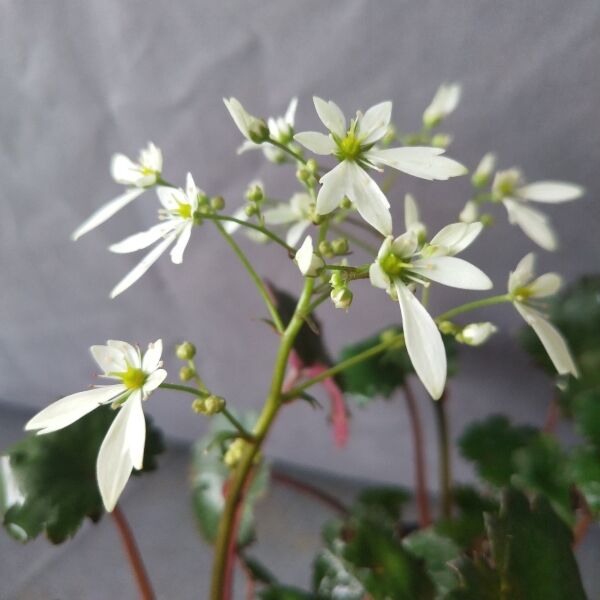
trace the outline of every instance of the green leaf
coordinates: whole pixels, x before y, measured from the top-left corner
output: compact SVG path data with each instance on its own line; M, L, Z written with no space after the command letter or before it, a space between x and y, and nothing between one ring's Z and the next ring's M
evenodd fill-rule
M402 511L403 507L407 504L411 497L405 489L393 486L372 486L360 492L351 509L353 515L360 519L366 519L370 521L379 523L392 529L396 528L401 521Z
M481 558L474 560L467 557L462 557L454 563L457 572L458 580L458 587L449 594L445 600L509 600L501 594L501 583L497 572Z
M598 449L600 449L600 393L596 390L587 390L574 396L571 407L573 412L574 419L578 429L585 438Z
M250 573L254 581L269 585L273 585L277 584L277 579L263 564L253 557L250 557L242 553L238 553L238 555L243 562L247 571Z
M29 435L6 451L0 458L0 516L5 527L12 536L21 541L29 541L44 532L52 543L60 543L73 536L87 517L96 522L104 511L96 480L96 459L100 445L116 413L108 407L100 407L71 425L59 431L45 435ZM147 429L143 472L156 469L156 456L164 449L162 434L152 425L150 417L146 417Z
M429 575L435 584L439 594L447 594L457 586L457 576L455 570L450 566L450 562L457 559L460 551L458 546L450 539L439 534L433 528L428 528L413 533L403 539L403 546L413 555L424 560Z
M570 457L570 468L571 476L580 491L583 495L593 515L596 517L600 516L600 451L595 448L589 447L581 447L574 450Z
M364 586L354 573L352 565L347 564L343 558L330 549L323 549L317 556L313 564L313 589L319 598L342 598L346 600L363 600L366 593ZM343 546L343 542L333 543L333 548Z
M228 434L234 431L230 423L222 415L213 419L212 432L194 444L192 451L192 462L191 485L194 512L203 537L210 543L214 543L225 502L225 488L231 472L222 460L225 442L231 438ZM245 495L243 509L238 531L238 543L240 547L248 546L254 539L254 508L259 499L265 495L269 484L270 468L263 460L255 469L254 475ZM244 426L251 430L253 418L248 416L240 419Z
M499 487L508 485L515 470L513 459L514 453L528 444L536 434L535 428L528 426L512 426L507 418L500 415L496 415L468 427L459 440L458 444L463 457L473 462L480 477Z
M272 586L260 592L260 600L318 600L318 598L310 594L299 589L285 586L275 585L277 586Z
M523 493L510 489L504 493L499 516L486 514L486 522L494 560L501 579L502 598L513 600L529 600L538 598L546 600L585 600L585 596L576 562L571 548L572 540L571 530L567 526L555 513L546 499L540 496L536 497L531 507Z

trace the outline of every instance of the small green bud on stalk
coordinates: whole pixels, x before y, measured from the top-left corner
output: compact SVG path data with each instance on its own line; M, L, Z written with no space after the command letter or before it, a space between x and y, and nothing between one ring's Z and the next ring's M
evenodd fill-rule
M182 366L180 369L179 373L179 377L181 381L189 381L195 377L196 373L194 369L192 367L188 366Z
M248 129L248 134L251 140L252 141L257 144L261 144L269 139L270 135L269 129L267 123L262 119L255 119L250 125Z
M193 359L196 354L196 347L192 343L188 341L184 341L183 343L179 344L176 348L176 356L181 360L189 360Z
M244 210L245 214L249 217L251 217L257 214L258 213L258 209L255 204L250 204L245 206Z
M236 438L231 444L225 454L223 458L224 463L230 468L234 468L239 462L241 460L246 443L242 438Z
M309 159L306 164L305 167L309 174L315 176L318 171L318 165L317 161L313 159Z
M452 136L448 134L438 133L432 137L431 141L431 145L434 147L446 149L451 143L452 141Z
M226 403L222 397L211 394L204 398L198 398L193 401L192 406L192 410L197 413L209 416L222 412L223 409Z
M319 243L318 249L320 254L328 258L330 258L334 256L334 254L331 243L326 240L324 240Z
M216 211L220 211L224 209L225 205L225 201L223 197L221 196L216 196L212 198L211 197L210 204L211 208Z
M494 223L494 219L493 215L489 214L482 214L479 220L486 227L492 226Z
M459 327L449 321L443 321L438 324L439 331L443 334L449 334L454 335L459 331Z
M330 295L335 307L343 309L348 309L352 302L353 298L353 294L350 289L346 287L343 287L332 290Z
M249 186L246 192L246 197L250 202L259 203L263 201L264 197L264 192L262 188L259 184L254 184Z
M352 202L349 198L345 196L342 200L340 205L342 209L346 209L347 210L352 208Z
M347 254L349 249L348 239L343 238L339 238L331 241L331 247L334 254L339 255Z

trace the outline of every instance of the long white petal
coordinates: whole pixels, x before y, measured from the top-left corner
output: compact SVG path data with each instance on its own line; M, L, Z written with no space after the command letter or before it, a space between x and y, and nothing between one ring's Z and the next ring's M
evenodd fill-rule
M556 181L539 181L524 186L518 189L517 194L521 197L533 201L545 203L560 203L574 200L582 196L584 192L584 188L578 185L566 182Z
M317 197L316 209L317 213L322 215L330 213L337 207L348 191L348 176L347 171L348 161L342 161L333 169L321 177L320 182L322 184Z
M127 439L126 443L129 448L130 455L135 469L142 470L146 432L146 424L142 406L142 391L136 390L126 402L132 404L127 422Z
M535 272L535 257L534 253L529 253L521 259L513 271L509 274L508 283L508 291L513 294L517 289L522 287L529 283L533 279Z
M560 275L556 273L546 273L534 280L528 287L528 288L533 298L540 298L554 295L559 291L562 285L562 279Z
M247 139L251 141L249 133L249 129L252 122L253 118L243 107L237 99L232 97L228 99L223 99L224 102L227 109L239 130Z
M332 101L328 102L320 98L315 96L313 100L317 114L322 122L328 129L339 137L344 137L346 133L346 120L340 108Z
M514 306L524 319L533 329L540 340L553 364L559 374L571 374L576 377L578 376L577 368L570 353L566 342L560 333L542 314L528 306L515 302Z
M296 109L297 109L298 100L297 97L293 97L290 102L284 116L285 121L290 127L294 127Z
M116 182L125 185L136 185L141 175L140 167L125 155L120 153L112 155L110 169L111 175Z
M418 376L429 393L435 399L439 399L443 392L446 380L447 364L445 350L441 335L433 319L408 288L400 281L396 279L395 284L401 310L406 347L412 363Z
M160 202L165 209L170 210L177 210L180 204L188 204L188 199L185 193L182 189L165 186L160 186L155 189Z
M328 136L319 132L308 131L299 133L294 136L294 139L312 152L319 155L326 155L333 154L336 149L336 143Z
M323 260L315 254L314 255L312 237L308 235L301 246L296 253L295 260L302 275L310 277L314 277L323 266Z
M237 231L242 225L236 222L232 221L224 221L223 226L224 230L230 235ZM245 210L245 206L242 206L233 213L232 217L245 222L248 221L249 217Z
M173 221L165 221L153 226L147 230L130 236L119 242L108 247L109 251L121 254L135 252L148 247L163 237L177 226L177 223Z
M173 263L177 264L181 264L183 260L183 255L191 236L193 226L191 222L187 222L181 230L178 231L177 238L175 243L170 253L170 256Z
M369 272L369 276L371 284L375 287L382 289L388 290L391 284L390 279L385 273L381 267L378 260L370 265Z
M385 236L390 235L392 231L392 217L389 209L390 205L386 197L377 184L369 175L366 171L353 162L349 162L347 166L347 184L349 187L347 194L352 202L354 202L359 213L369 224Z
M146 380L142 388L143 394L143 399L145 399L157 388L161 385L167 376L167 371L164 369L157 369L151 373Z
M163 346L162 339L159 339L154 342L149 344L147 349L142 358L142 370L146 373L150 373L158 368L163 350Z
M40 430L38 434L46 434L67 427L99 406L112 401L126 391L125 386L121 384L113 385L94 388L67 396L53 403L35 415L25 426L25 430Z
M113 289L110 294L110 298L114 298L120 294L136 282L158 259L175 239L175 234L171 234L149 252Z
M369 108L360 120L358 133L362 144L370 144L380 139L386 132L391 119L392 101L385 101Z
M486 274L477 267L462 259L450 256L440 256L438 257L424 258L413 262L411 270L431 280L447 286L463 289L476 290L485 290L493 288L492 282Z
M458 254L471 245L481 232L483 228L483 224L479 222L469 223L461 223L448 224L434 236L430 243L433 246L441 246L445 247L450 255Z
M115 198L101 207L87 219L72 233L71 237L74 241L78 239L82 236L103 223L139 196L145 191L142 187L128 190L123 194Z
M286 235L286 242L290 247L295 247L299 241L301 237L306 230L310 224L306 219L305 221L300 221L291 226L288 231Z
M383 164L417 177L429 180L446 180L452 177L463 175L467 173L466 167L454 160L440 155L444 151L438 148L420 147L403 147L397 148L371 150L365 154L366 158L376 164Z
M130 426L130 419L137 420L141 406L141 392L137 389L118 411L101 445L97 459L96 468L97 479L100 492L105 507L108 512L113 510L125 486L133 468L133 455L131 451L130 442L137 444L136 451L139 444L139 426ZM134 434L133 439L129 439L130 432Z
M108 345L94 345L89 349L96 363L100 366L104 374L127 371L126 355L119 349Z
M404 207L404 211L405 229L408 231L412 227L420 224L418 207L414 198L411 194L406 194L405 197Z
M108 340L107 345L120 351L125 357L125 359L129 365L135 368L141 368L142 364L139 348L127 342L119 340Z
M556 250L558 246L558 242L553 229L547 216L538 210L529 207L520 202L507 198L503 202L507 210L510 222L519 226L528 237L545 250L552 251Z
M281 203L271 208L269 208L263 211L263 216L266 223L270 225L279 225L291 223L296 220L298 216L288 203Z

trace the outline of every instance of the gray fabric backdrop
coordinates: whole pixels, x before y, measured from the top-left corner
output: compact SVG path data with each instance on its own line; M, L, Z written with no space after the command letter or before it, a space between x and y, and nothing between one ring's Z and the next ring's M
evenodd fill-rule
M109 255L106 246L153 223L155 200L150 193L105 226L74 244L68 235L90 212L120 191L107 174L110 155L117 150L133 154L150 139L164 149L166 177L179 182L190 169L207 193L223 193L232 209L240 204L246 182L259 175L274 196L294 192L293 173L266 165L258 152L236 157L240 136L223 107L222 96L236 95L253 111L280 115L292 95L299 95L298 124L301 130L318 126L310 96L333 97L348 113L387 98L394 100L394 121L405 130L417 128L422 110L440 82L458 80L464 84L464 101L446 126L457 135L450 154L471 167L488 149L498 152L501 166L522 165L531 180L552 177L575 181L588 187L585 200L551 210L562 240L561 254L540 253L540 268L558 269L569 279L598 269L600 53L600 4L595 0L392 1L212 2L189 0L168 3L108 0L84 2L0 0L0 170L2 214L0 221L0 398L32 410L88 385L95 368L85 348L111 337L146 342L162 336L168 349L184 337L197 341L203 373L213 388L242 408L258 407L265 393L276 339L258 319L265 313L243 271L209 226L195 232L182 266L175 266L165 257L137 285L113 302L107 293L139 257ZM333 450L323 411L312 411L303 403L286 409L267 449L275 456L352 475L410 482L410 440L404 408L400 397L393 403L378 402L367 411L356 409L348 449ZM502 332L480 353L469 351L463 373L453 386L451 414L455 433L465 422L499 409L521 420L539 420L553 392L540 374L529 370L528 357L515 348L511 336L521 325L515 313L505 307L480 313L504 326ZM325 306L327 340L332 349L399 319L399 310L380 292L363 285L349 316ZM469 188L464 179L434 184L401 176L392 199L397 223L401 222L401 199L406 191L414 191L433 230L455 217ZM503 290L508 270L533 246L499 214L502 223L468 252ZM147 406L170 435L191 440L204 428L203 418L191 418L187 399L160 393ZM248 243L248 252L262 273L292 291L299 287L297 271L285 257ZM432 301L436 310L468 296L464 294L436 287ZM427 432L430 462L436 458L432 427ZM425 395L419 394L430 426L430 411ZM179 367L167 354L167 369Z

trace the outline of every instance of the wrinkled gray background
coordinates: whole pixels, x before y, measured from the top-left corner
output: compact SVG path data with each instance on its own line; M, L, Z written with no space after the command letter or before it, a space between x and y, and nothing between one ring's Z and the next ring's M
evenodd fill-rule
M588 187L585 200L551 209L562 243L562 251L554 256L539 251L541 269L558 269L569 280L598 269L600 54L600 5L596 0L396 1L212 2L189 0L168 3L108 0L83 2L0 0L0 270L3 284L0 299L0 398L32 410L87 386L95 369L85 348L112 337L147 343L162 336L168 350L185 337L197 342L203 374L211 387L242 409L258 408L265 394L276 345L275 336L258 320L266 313L240 266L209 225L195 231L183 265L175 267L165 256L141 281L114 302L107 292L140 257L110 255L106 246L153 223L155 199L150 192L117 217L75 244L68 239L72 230L97 207L121 191L108 174L109 156L117 150L133 155L150 139L164 150L166 178L180 183L188 169L207 193L225 195L231 211L241 203L245 184L260 176L272 195L281 196L295 191L293 169L265 164L259 152L237 157L234 151L242 139L222 105L222 96L236 95L253 113L281 114L293 94L300 97L297 121L300 130L319 127L310 99L313 94L335 99L347 113L387 98L394 100L394 121L404 131L418 128L422 111L440 82L458 80L464 85L464 101L445 127L457 135L449 155L473 167L485 150L497 151L502 168L521 164L531 180L550 178L572 180ZM351 443L344 451L334 450L324 413L300 403L284 410L267 451L276 457L349 475L411 483L411 447L404 405L400 399L354 412ZM509 306L480 313L502 325L502 333L480 352L466 351L463 371L452 387L451 419L456 434L466 422L497 410L511 413L518 420L540 421L553 391L510 338L522 325ZM364 283L355 286L356 300L348 316L325 305L326 338L332 350L400 319L398 308L383 294ZM454 219L469 193L466 179L434 184L401 176L392 198L398 230L404 192L414 191L432 230ZM467 253L504 289L507 272L533 245L498 212L500 224ZM147 405L169 435L192 440L206 426L203 418L191 416L188 399L158 393ZM284 255L242 240L259 271L290 291L299 290L298 272ZM434 312L473 296L437 287L432 294ZM429 459L434 465L435 442L432 427L427 432ZM420 393L424 417L431 424L427 397ZM166 365L174 375L179 366L166 352Z

